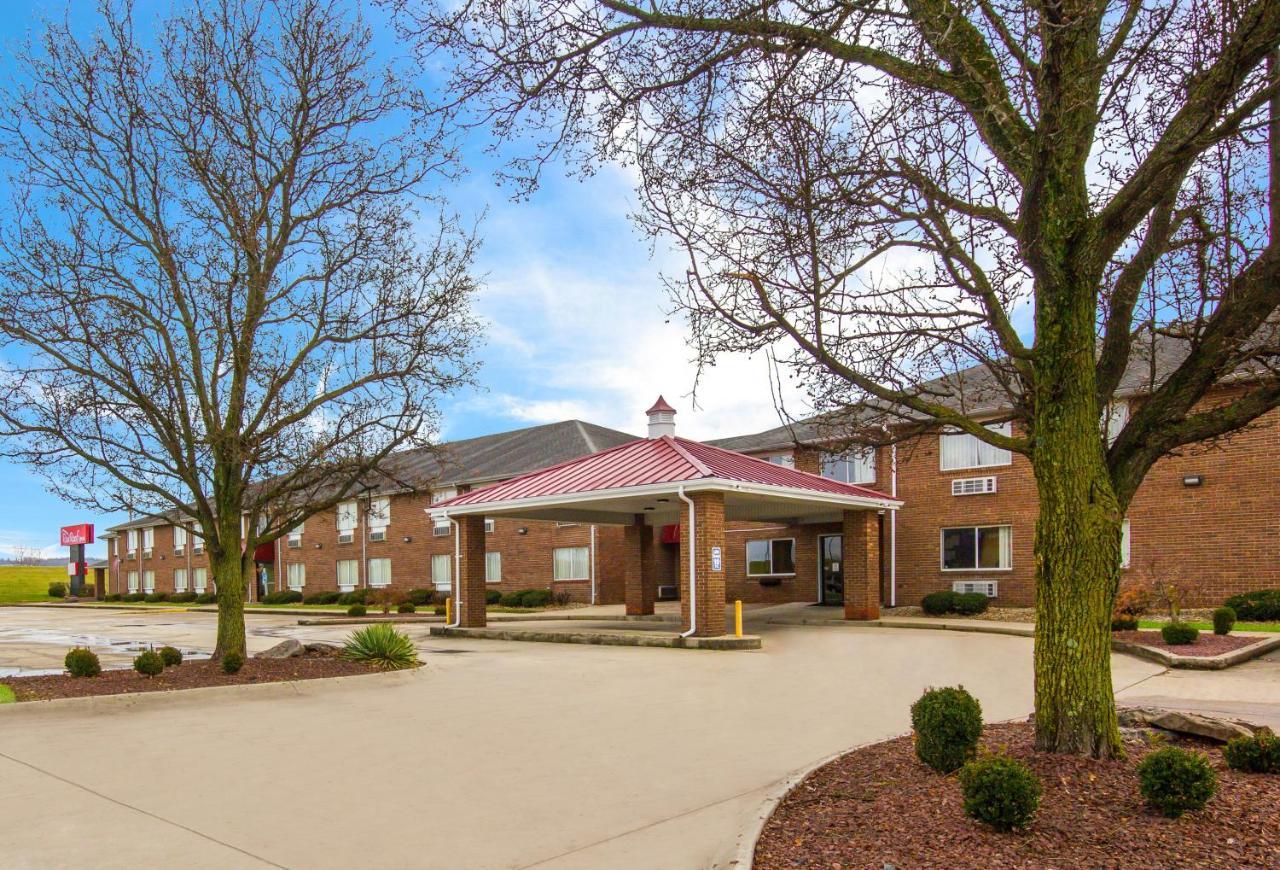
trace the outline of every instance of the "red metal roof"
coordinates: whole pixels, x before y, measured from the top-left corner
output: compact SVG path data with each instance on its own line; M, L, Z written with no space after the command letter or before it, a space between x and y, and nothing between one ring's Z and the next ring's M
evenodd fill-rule
M664 397L660 395L655 403L645 414L652 414L656 412L670 412L674 413L677 411L665 401Z
M462 494L435 506L439 509L634 487L692 482L708 479L720 479L849 497L890 499L883 493L864 487L843 483L706 444L672 436L641 439Z

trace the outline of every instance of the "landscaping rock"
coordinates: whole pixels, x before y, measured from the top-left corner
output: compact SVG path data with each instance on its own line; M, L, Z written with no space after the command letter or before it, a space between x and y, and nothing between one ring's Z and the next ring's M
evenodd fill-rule
M1166 710L1155 708L1129 708L1118 711L1119 724L1128 727L1154 727L1180 734L1196 736L1224 743L1239 736L1252 736L1260 727L1240 720L1184 711Z
M326 655L330 655L334 654L342 649L342 645L336 643L321 641L314 641L305 643L305 651L308 653Z
M254 658L263 659L285 659L303 655L306 651L306 647L296 639L286 639L278 644L254 655Z

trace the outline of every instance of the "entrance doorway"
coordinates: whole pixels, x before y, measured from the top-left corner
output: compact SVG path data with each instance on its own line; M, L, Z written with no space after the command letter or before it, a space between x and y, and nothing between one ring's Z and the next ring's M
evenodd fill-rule
M819 536L819 603L826 605L844 605L844 590L842 549L843 539L841 535Z

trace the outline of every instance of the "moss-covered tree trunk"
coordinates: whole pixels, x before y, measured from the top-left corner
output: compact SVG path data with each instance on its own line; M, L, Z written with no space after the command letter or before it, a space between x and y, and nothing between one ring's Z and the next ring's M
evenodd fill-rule
M218 661L226 654L234 651L244 656L246 652L246 637L244 612L246 583L252 566L252 554L241 541L241 521L238 499L229 501L217 517L218 543L211 549L210 562L216 584L218 612L217 638L213 658Z

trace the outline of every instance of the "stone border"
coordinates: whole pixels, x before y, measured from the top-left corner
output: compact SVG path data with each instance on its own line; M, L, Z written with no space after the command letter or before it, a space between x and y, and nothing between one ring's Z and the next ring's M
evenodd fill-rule
M623 635L584 631L541 631L533 629L461 628L438 626L429 630L432 637L470 638L522 642L535 642L615 646L718 650L754 650L762 648L760 636L746 635L740 638L732 636L683 638L677 635L636 633Z

